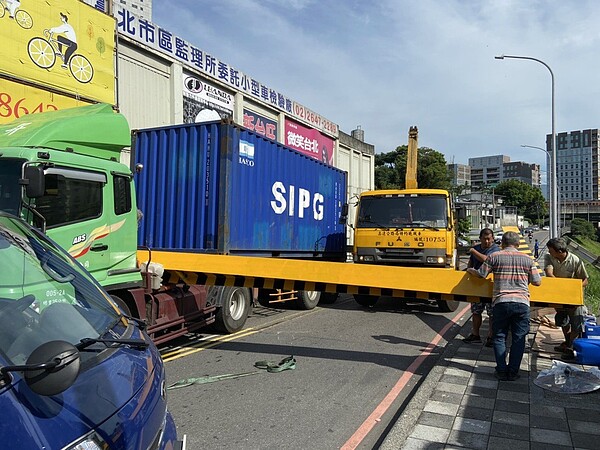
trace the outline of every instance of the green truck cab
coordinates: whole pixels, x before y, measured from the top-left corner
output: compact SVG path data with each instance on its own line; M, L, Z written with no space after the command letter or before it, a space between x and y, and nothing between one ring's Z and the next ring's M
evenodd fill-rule
M9 124L0 126L0 210L19 216L42 230L87 269L113 297L125 313L147 322L149 334L157 343L214 322L215 307L206 304L205 293L153 289L137 261L137 240L138 216L132 172L129 167L119 162L122 150L131 145L130 129L124 116L113 111L110 105L99 104L46 113L27 115Z

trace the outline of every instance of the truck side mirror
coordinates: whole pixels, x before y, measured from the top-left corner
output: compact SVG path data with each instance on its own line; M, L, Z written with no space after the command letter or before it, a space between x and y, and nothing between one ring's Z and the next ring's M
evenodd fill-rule
M340 215L339 224L346 224L347 222L348 208L348 204L346 203L345 202L342 206L342 210Z
M45 192L45 187L44 170L43 166L37 165L39 166L26 166L24 173L24 179L20 182L26 186L26 196L31 199L34 198L38 198L43 196Z

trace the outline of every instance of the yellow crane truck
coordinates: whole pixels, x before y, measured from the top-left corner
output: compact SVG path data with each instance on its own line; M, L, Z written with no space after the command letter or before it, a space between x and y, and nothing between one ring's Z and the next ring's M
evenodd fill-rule
M458 268L458 258L456 246L456 227L452 199L448 191L440 189L419 189L417 180L418 132L417 127L411 127L409 133L405 185L405 189L367 191L360 194L354 230L354 245L353 250L355 263L421 267ZM373 306L379 297L371 295L355 295L357 302L364 306ZM445 312L455 311L458 306L456 301L437 300L439 308Z

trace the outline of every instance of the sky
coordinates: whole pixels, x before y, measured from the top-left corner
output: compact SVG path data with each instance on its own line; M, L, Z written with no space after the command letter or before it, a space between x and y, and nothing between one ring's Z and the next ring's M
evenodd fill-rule
M539 164L546 171L546 152L520 147L525 144L545 148L545 136L552 131L552 85L550 71L540 63L528 60L493 58L500 54L533 57L546 63L554 73L556 132L600 128L598 112L600 61L600 2L593 0L417 0L180 0L169 2L153 1L153 22L337 124L348 134L359 125L364 130L366 142L374 145L377 153L388 152L407 144L409 127L415 125L419 128L419 146L432 148L444 154L447 162L467 164L468 158L504 154L517 161Z

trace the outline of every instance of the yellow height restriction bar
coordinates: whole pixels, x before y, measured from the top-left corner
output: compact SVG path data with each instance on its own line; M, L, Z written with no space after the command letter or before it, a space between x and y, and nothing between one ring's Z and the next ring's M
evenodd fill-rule
M182 252L151 251L151 261L161 263L167 271L163 277L164 282L177 283L252 287L274 289L319 291L325 292L418 298L435 300L479 302L490 302L492 295L492 279L480 279L465 272L451 269L399 267L363 264L312 261L274 258L216 255ZM540 287L531 286L531 299L537 306L556 305L583 305L583 288L580 280L544 277ZM139 261L148 261L149 253L141 249L138 254Z

